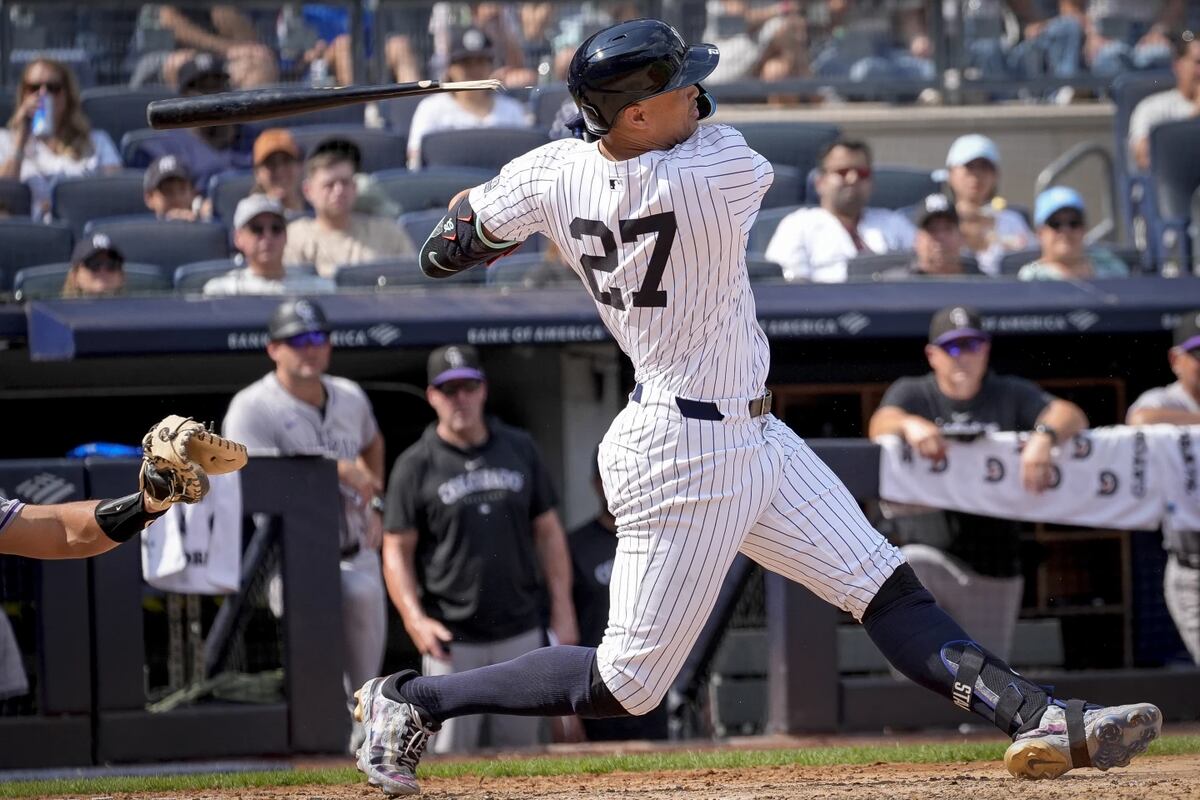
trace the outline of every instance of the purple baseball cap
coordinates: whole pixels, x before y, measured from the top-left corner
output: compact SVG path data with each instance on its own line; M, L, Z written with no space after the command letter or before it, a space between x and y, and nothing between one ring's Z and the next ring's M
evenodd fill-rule
M1174 344L1182 350L1189 351L1200 349L1200 310L1192 310L1183 315L1174 332Z
M477 350L469 345L446 345L432 352L428 361L428 380L430 385L436 387L453 380L486 380Z
M950 306L936 312L931 322L929 337L930 343L940 346L957 339L972 338L990 340L990 335L983 329L982 318L976 309L965 306Z

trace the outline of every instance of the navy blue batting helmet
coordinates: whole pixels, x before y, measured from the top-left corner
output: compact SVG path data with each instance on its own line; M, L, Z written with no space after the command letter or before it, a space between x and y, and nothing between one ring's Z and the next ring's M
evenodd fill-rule
M636 19L611 26L596 33L583 42L574 54L567 76L568 90L581 111L588 131L597 136L607 133L621 110L636 102L694 84L701 90L697 102L702 120L715 111L715 102L699 83L713 71L719 60L719 50L712 44L687 45L677 31L667 23L653 19Z

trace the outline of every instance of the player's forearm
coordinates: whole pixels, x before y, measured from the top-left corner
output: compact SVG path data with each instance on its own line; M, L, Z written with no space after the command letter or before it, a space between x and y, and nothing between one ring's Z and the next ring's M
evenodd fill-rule
M417 534L411 531L398 533L389 532L385 534L383 548L383 570L385 586L391 601L406 625L419 618L426 615L419 599L415 566L415 555Z
M1175 409L1161 409L1147 408L1133 410L1128 416L1127 424L1134 425L1166 424L1183 425L1200 425L1200 413L1191 412Z
M95 509L99 502L92 500L45 506L26 505L0 538L0 552L17 554L28 557L43 559L64 559L94 556L115 548L120 543L109 538L101 529L95 519Z
M1059 443L1071 438L1088 427L1088 419L1081 409L1073 403L1063 400L1053 400L1038 418L1038 422L1053 428L1057 435Z
M385 453L385 443L381 434L378 433L361 453L359 459L364 469L370 472L382 485L385 473L384 457Z
M565 534L556 512L552 510L544 513L534 520L534 530L535 548L543 574L552 608L562 610L573 609L572 591L573 581L570 557Z
M905 421L910 415L898 407L892 406L886 406L878 409L871 417L868 428L868 437L872 439L887 435L903 435L903 429Z

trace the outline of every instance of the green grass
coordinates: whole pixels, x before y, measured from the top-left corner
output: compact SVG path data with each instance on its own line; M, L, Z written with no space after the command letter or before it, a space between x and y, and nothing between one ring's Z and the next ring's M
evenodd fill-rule
M825 747L794 750L740 750L720 749L627 754L432 762L420 770L423 777L483 777L544 776L706 769L756 768L792 765L819 766L890 763L957 763L1001 759L1005 748L1003 741L944 744L910 744ZM192 794L205 791L305 785L340 785L361 783L362 777L353 767L326 769L237 773L160 777L131 777L24 782L0 784L0 798L23 797L34 795L71 795L91 797L132 792L176 793ZM1200 736L1167 736L1151 745L1151 755L1179 755L1200 753Z

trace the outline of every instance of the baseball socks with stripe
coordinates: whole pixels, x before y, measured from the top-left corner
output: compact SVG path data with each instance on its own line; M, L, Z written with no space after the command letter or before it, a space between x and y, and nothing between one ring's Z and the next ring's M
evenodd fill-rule
M1151 704L1105 707L1076 700L1066 702L1050 697L1049 688L1034 684L970 638L956 622L940 608L908 564L903 564L886 580L863 615L862 622L873 642L897 669L918 684L949 698L957 705L988 720L1015 740L1004 757L1009 771L1018 777L1053 778L1074 767L1093 766L1103 770L1128 764L1132 757L1143 752L1161 729L1161 712Z

